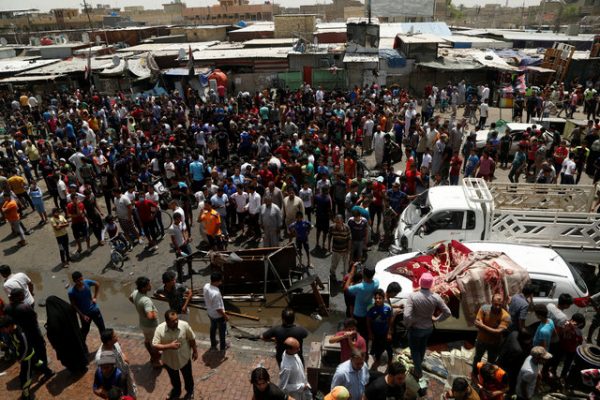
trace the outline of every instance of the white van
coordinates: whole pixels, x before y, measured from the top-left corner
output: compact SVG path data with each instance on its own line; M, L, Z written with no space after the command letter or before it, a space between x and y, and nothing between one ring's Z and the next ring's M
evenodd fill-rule
M586 307L588 300L588 290L584 281L574 267L569 264L554 250L542 247L524 245L489 242L464 242L465 246L474 251L486 251L503 252L515 262L523 267L528 271L531 282L535 288L534 297L534 303L557 303L560 294L567 293L573 297L574 305L565 312L570 316L576 312L584 312L583 308L578 311L578 307ZM419 251L383 259L377 263L375 277L379 282L379 287L385 290L391 282L398 282L401 286L402 290L396 298L391 301L395 304L404 302L409 293L413 292L412 281L400 275L386 271L389 267L420 255ZM474 326L468 327L460 308L458 318L451 317L441 323L435 325L437 329L457 331L466 330L476 330ZM530 312L526 325L536 322L535 316Z

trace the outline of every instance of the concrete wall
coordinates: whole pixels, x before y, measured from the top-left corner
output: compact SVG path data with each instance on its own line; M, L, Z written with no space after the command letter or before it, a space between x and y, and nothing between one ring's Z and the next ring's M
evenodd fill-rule
M294 33L299 33L308 40L312 40L312 36L316 25L316 15L312 14L287 14L283 15L276 15L274 18L275 29L274 38L289 38L296 37Z

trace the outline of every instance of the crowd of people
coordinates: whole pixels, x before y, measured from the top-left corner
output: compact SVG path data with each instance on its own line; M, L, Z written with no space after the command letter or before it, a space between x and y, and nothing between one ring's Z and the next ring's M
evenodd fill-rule
M342 346L342 360L336 372L328 399L358 399L403 398L406 373L422 378L421 366L434 323L450 316L444 301L430 292L426 278L401 311L388 302L400 288L380 289L372 268L362 268L370 246L389 247L399 215L414 196L434 185L458 184L461 175L493 180L496 167L510 168L509 178L516 183L522 173L529 182L577 184L583 172L600 181L600 121L591 118L586 128L576 128L568 140L533 125L521 138L515 157L511 157L512 137L491 123L486 144L479 148L474 130L486 128L492 93L487 85L471 89L464 81L439 88L429 84L420 100L402 89L367 86L347 91L327 91L304 84L298 90L270 89L223 98L214 94L200 99L190 88L158 97L90 94L81 91L46 93L39 97L27 92L2 94L0 104L6 135L0 155L0 186L3 192L2 214L21 246L29 245L25 237L34 233L23 224L23 218L36 214L40 225L49 224L58 244L61 264L65 268L81 258L70 251L70 234L74 237L77 253L92 252L91 235L99 246L145 246L148 252L160 251L158 244L167 234L176 257L190 260L193 236L207 249L223 250L231 243L275 248L287 241L294 243L302 263L310 267L314 249L331 258L330 274L334 282L342 282L348 309L344 327L332 340ZM192 292L182 284L184 271L166 271L158 294L170 303L162 324L150 297L150 279L139 277L130 299L135 305L152 366L167 368L173 388L170 399L181 396L180 371L183 376L187 399L193 398L192 362L198 357L193 329L186 322ZM69 298L79 318L84 343L92 321L101 333L102 346L97 354L94 393L103 398L135 397L135 386L114 330L107 329L95 299L100 286L75 270ZM474 363L474 391L459 380L452 394L455 398L502 398L510 389L488 389L486 379L504 376L497 371L503 367L521 399L530 399L531 374L521 377L522 368L516 373L496 361L508 319L495 302L479 314L476 359L488 351L488 364ZM302 340L307 333L294 324L293 313L286 309L281 330L266 331L262 338L276 341L282 397L265 369L256 369L251 375L255 398L307 398L309 391L302 355ZM32 360L39 360L45 379L52 376L42 351L28 352L43 341L29 297L32 289L27 281L22 293L7 289L11 303L28 304L27 317L8 315L0 321L2 332L18 344L15 354L22 364L23 397L28 400ZM223 278L216 273L204 289L210 321L211 348L226 352L226 315L218 287ZM391 342L397 314L401 314L413 365L411 370L392 359ZM536 346L535 338L528 369L535 372L550 353L558 360L547 339ZM387 375L368 384L368 354L373 355L375 369L387 358ZM475 103L481 112L476 125L458 116L460 106L469 112ZM514 329L511 343L528 339L524 329ZM529 94L528 99L553 95L545 89ZM370 171L363 160L373 154L376 171ZM595 95L588 99L584 92L586 112L590 110ZM562 322L580 330L578 319ZM162 223L167 209L173 223ZM393 169L401 161L401 175ZM529 354L523 345L521 356Z

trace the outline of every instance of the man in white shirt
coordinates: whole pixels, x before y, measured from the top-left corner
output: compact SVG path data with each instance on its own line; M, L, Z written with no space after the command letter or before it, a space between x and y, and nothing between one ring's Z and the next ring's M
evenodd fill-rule
M561 171L560 173L561 177L561 184L575 184L575 178L577 171L577 167L574 161L575 154L571 151L568 158L563 161Z
M248 213L247 223L248 225L248 230L245 235L251 235L256 238L260 238L261 234L258 220L261 204L261 196L256 192L256 188L253 186L248 187L248 202L245 207Z
M367 118L364 123L363 128L363 138L364 152L368 152L367 153L371 151L372 143L373 132L374 126L374 122L370 115L368 115Z
M482 101L479 108L480 112L480 117L478 125L478 129L484 129L487 119L489 111L489 106L487 102L486 101Z
M33 295L34 290L34 286L30 278L24 273L20 272L12 274L11 267L5 264L0 266L0 274L5 280L3 286L7 296L10 296L11 292L16 289L22 289L25 295L23 303L33 307L35 302Z
M230 200L234 203L235 207L236 215L237 225L234 230L243 229L244 223L245 218L247 214L246 206L248 202L249 197L248 193L243 191L243 186L236 186L236 192L230 196Z
M134 238L139 241L140 240L140 236L135 226L133 219L133 206L131 201L126 194L122 194L121 190L118 187L113 189L113 193L115 206L116 215L120 225L128 240L130 241Z
M228 347L225 337L226 333L226 324L229 318L225 311L223 300L219 287L222 283L223 279L222 273L217 271L212 273L210 278L212 282L206 283L203 289L203 294L207 311L210 321L210 332L211 350L217 350L217 346L216 331L219 330L219 348L221 352L225 352Z
M516 392L518 400L531 400L535 393L538 380L540 376L543 364L552 358L552 355L546 351L544 347L540 346L536 346L531 349L530 355L525 360L519 372L517 380Z
M303 400L313 396L309 396L310 386L308 383L302 362L298 354L300 347L298 340L292 337L288 337L284 342L286 349L282 356L279 378L279 387L287 393L293 400Z

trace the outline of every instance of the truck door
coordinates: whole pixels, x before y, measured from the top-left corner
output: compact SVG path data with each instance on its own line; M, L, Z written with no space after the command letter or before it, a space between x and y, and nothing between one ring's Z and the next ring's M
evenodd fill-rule
M422 250L433 244L441 241L456 240L461 241L465 239L465 230L463 229L464 215L464 211L440 211L431 215L428 219L424 221L419 229L418 234L414 239L413 250Z

